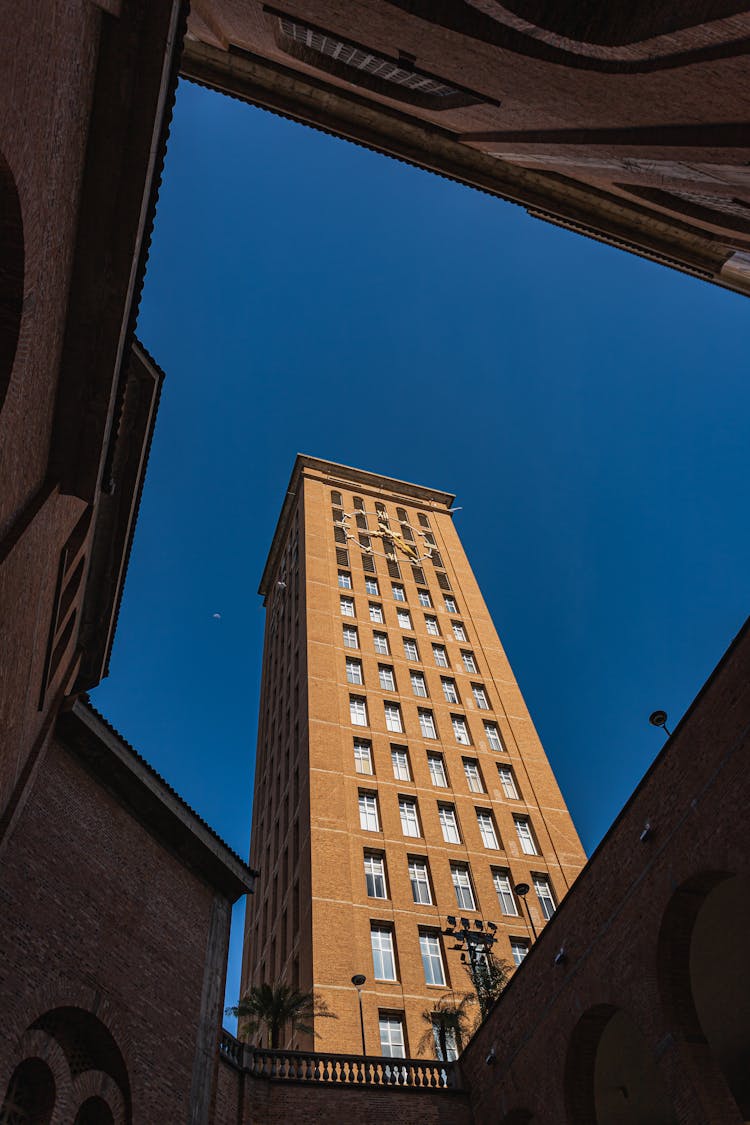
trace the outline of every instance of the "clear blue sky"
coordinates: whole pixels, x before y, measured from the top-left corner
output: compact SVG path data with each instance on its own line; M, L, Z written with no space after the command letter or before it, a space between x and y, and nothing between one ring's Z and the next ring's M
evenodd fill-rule
M518 208L183 82L178 95L137 331L167 375L109 677L93 696L96 706L238 852L248 852L263 617L257 586L297 450L451 491L458 495L457 526L587 851L592 851L663 743L646 718L658 706L676 723L744 620L750 555L747 326L747 300L530 218ZM238 996L241 925L234 924L228 999Z

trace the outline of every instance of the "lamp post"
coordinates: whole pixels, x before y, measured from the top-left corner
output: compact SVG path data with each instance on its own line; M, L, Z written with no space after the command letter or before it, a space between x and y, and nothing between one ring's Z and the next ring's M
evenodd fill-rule
M535 941L536 941L538 936L532 919L526 898L530 890L530 884L521 882L515 885L514 890L517 896L521 898L525 908L529 924Z
M666 712L662 710L656 710L649 717L649 722L652 726L662 728L668 737L671 737L671 733L666 725L668 716Z
M350 979L357 990L359 1009L363 1058L366 1054L365 1035L362 1000L362 988L366 982L366 977L362 974L356 974Z

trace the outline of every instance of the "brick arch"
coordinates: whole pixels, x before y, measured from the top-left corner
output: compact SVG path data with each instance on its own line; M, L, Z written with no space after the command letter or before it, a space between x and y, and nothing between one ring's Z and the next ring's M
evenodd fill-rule
M135 1046L131 1036L121 1018L121 1008L110 1002L106 994L71 975L66 974L39 990L33 1009L29 1008L25 1015L24 1026L33 1027L49 1012L64 1008L82 1009L100 1021L114 1040L121 1055L127 1072L132 1074L136 1055Z
M27 1030L17 1043L9 1069L5 1087L2 1091L3 1101L7 1096L14 1076L21 1066L30 1060L38 1060L49 1069L54 1085L54 1100L51 1114L46 1120L49 1125L69 1125L72 1100L72 1083L65 1053L55 1039L44 1031L38 1030Z
M120 1088L109 1075L103 1072L90 1070L80 1074L73 1084L73 1103L75 1107L75 1121L77 1125L80 1120L81 1125L89 1125L94 1122L111 1122L111 1125L127 1125L129 1119L124 1099Z
M6 396L13 368L20 331L22 315L25 260L22 212L17 188L11 169L4 157L0 152L0 411Z

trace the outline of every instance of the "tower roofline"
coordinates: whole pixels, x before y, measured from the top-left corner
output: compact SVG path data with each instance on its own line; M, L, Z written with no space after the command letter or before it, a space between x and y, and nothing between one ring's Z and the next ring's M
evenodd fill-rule
M439 506L449 511L455 499L454 494L395 478L303 454L297 453L287 491L277 523L258 591L264 597L268 594L271 580L282 544L285 540L286 531L297 491L297 485L304 469L310 469L330 477L330 484L356 484L367 490L388 491L433 508Z

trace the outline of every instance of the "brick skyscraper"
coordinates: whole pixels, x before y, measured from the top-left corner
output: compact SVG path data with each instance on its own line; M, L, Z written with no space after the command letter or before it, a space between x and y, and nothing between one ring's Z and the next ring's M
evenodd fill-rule
M449 990L461 995L471 987L463 960L482 953L461 931L495 936L494 956L519 964L533 939L526 908L538 933L585 863L582 848L453 524L450 494L301 455L296 461L260 587L267 610L251 854L261 874L257 907L248 914L243 985L280 980L319 993L338 1019L317 1021L317 1049L360 1052L362 1048L354 974L367 976L362 995L367 1054L416 1054L427 1025L421 1015ZM513 891L520 883L529 885L525 907Z

